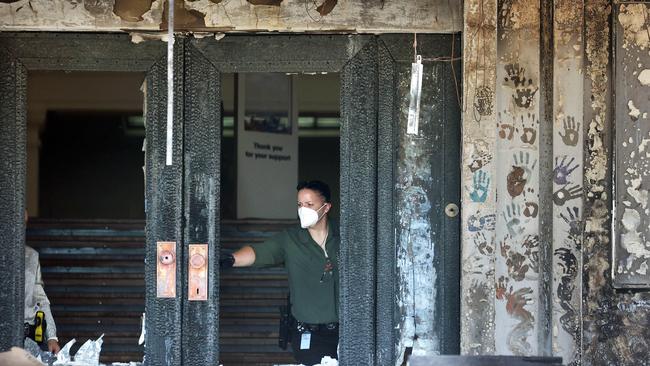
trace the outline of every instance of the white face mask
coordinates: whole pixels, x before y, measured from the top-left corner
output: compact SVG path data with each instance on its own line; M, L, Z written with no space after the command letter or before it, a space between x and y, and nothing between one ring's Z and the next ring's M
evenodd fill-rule
M298 210L298 215L300 219L302 229L303 228L307 228L311 227L317 223L324 214L319 217L318 212L327 204L323 204L318 210L314 210L310 208L304 207L300 207Z

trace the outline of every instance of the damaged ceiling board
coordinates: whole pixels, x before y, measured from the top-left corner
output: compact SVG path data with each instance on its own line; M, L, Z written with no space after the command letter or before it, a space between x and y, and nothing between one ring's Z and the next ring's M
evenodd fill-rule
M446 33L462 31L461 2L444 0L401 1L325 0L308 1L298 0L261 0L233 1L211 0L186 0L175 2L175 29L187 31L221 31L254 32L259 31L393 33L415 32L426 33ZM16 1L0 1L0 30L77 31L123 31L127 30L156 31L167 28L164 17L166 0L114 0L110 1L92 0L20 0Z

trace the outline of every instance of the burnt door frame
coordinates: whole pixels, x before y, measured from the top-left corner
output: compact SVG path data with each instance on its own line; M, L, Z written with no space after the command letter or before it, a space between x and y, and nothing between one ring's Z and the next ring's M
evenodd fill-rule
M156 240L182 240L182 210L180 189L182 181L182 109L183 91L182 84L177 82L175 88L174 157L176 164L170 167L164 167L164 125L166 118L166 46L160 42L132 43L129 34L0 32L0 101L0 201L9 202L0 213L0 235L4 238L0 243L0 249L8 260L0 262L0 270L5 274L0 280L0 310L4 315L0 323L0 352L14 346L22 346L24 313L24 224L26 164L27 73L34 70L69 71L120 71L146 73L147 107L145 118L149 124L145 138L150 141L146 155L147 173L146 177L147 185L145 196L147 217L145 278L146 282L146 312L153 316L147 317L146 352L148 362L155 364L180 364L181 296L171 299L156 299ZM183 42L178 42L175 53L175 74L178 82L183 78ZM182 281L182 272L180 264L177 268L177 295ZM176 260L182 264L182 255Z
M323 72L339 72L341 76L341 190L340 321L340 365L395 365L398 315L395 296L397 292L395 226L395 189L399 113L402 101L398 95L398 70L412 59L412 35L283 35L229 35L222 39L188 39L188 47L197 49L213 67L210 73L267 72L314 73ZM440 331L442 353L458 353L460 335L458 290L460 281L459 257L460 235L458 222L444 223L441 219L439 228L450 242L437 244L443 253L436 266L442 273L439 281L444 288L436 304L441 310L435 321L446 330ZM422 35L422 49L429 57L448 58L454 51L452 35ZM456 150L451 149L449 154L458 153L449 160L459 163L460 118L459 107L450 102L451 94L441 102L439 119L450 119L456 122ZM450 202L459 202L460 165L451 171L445 199ZM451 86L453 74L449 72L447 83ZM444 138L454 138L453 130ZM189 149L202 147L190 144ZM459 46L454 57L458 57Z
M397 114L394 119L398 156L395 160L396 169L394 191L397 198L394 205L394 225L380 228L396 233L395 246L391 247L392 251L378 257L378 270L380 274L391 269L379 269L384 258L393 258L393 262L401 263L397 273L391 272L399 278L391 283L398 295L391 295L388 289L377 293L400 298L401 307L394 308L398 319L391 326L401 329L409 317L413 317L413 332L419 340L433 341L427 352L445 354L460 354L460 236L461 230L459 210L461 203L461 103L462 88L460 35L456 34L438 35L417 35L417 53L423 57L423 81L418 135L414 136L406 134L408 117L411 66L414 61L413 34L388 34L379 36L391 56L395 70L396 90L395 100L391 103ZM406 277L411 277L412 270L419 276L429 275L435 294L422 294L432 301L433 312L429 313L421 307L411 306L412 292L421 288L401 281ZM425 226L432 253L429 263L423 266L422 255L407 254L417 250L420 239L411 229L412 223ZM396 346L404 346L408 335L396 333ZM388 364L395 364L395 355L388 354L383 358L392 360ZM405 349L394 349L398 355ZM416 327L422 323L428 323L423 327ZM378 286L382 286L382 281L378 281Z
M377 360L381 348L385 354L393 354L393 329L394 289L393 276L387 276L389 286L378 286L377 280L378 252L387 258L378 265L393 272L390 253L394 253L394 244L391 226L393 218L394 116L393 96L395 89L393 60L385 47L375 35L230 35L220 40L208 39L188 39L188 48L196 48L213 66L209 72L226 73L255 72L286 72L299 73L340 72L341 76L341 194L340 220L341 224L340 283L340 365L356 365L391 364ZM206 146L186 145L190 149L204 149Z
M1 280L0 309L5 315L0 322L0 351L22 343L24 280L24 221L26 142L26 102L27 74L29 70L135 71L146 72L146 176L145 207L147 216L145 277L146 283L146 363L160 365L180 365L201 355L200 362L211 364L218 362L218 279L220 160L220 72L341 72L341 292L340 296L341 336L340 356L342 365L394 365L397 316L395 298L396 289L394 184L395 180L397 125L400 102L397 93L397 69L405 56L394 52L411 36L390 37L363 35L278 35L228 36L220 40L176 37L174 61L175 102L173 166L165 166L166 89L167 85L165 44L158 42L132 43L127 34L26 33L0 33L0 134L0 199L7 204L0 214L0 249L8 259L0 264L0 268L6 275ZM187 302L187 243L209 244L211 273L208 302ZM156 241L177 241L176 299L156 298ZM449 37L429 35L435 40L449 43ZM192 190L199 184L204 190Z

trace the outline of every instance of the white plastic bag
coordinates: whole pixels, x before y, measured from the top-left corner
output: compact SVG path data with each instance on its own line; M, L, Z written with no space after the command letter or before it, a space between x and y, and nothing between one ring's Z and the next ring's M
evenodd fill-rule
M64 365L71 362L70 350L76 341L76 339L72 339L62 347L60 351L56 354L57 359L54 363L54 365Z
M75 363L83 364L89 366L99 366L99 360L101 349L103 343L102 339L104 335L103 333L96 341L88 340L81 346L75 355L74 358Z

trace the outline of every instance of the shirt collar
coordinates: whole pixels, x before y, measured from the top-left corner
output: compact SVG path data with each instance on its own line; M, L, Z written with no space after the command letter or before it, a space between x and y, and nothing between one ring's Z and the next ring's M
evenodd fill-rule
M330 238L339 237L338 223L334 220L328 217L328 242ZM307 229L300 228L298 236L303 245L309 243L312 239Z

